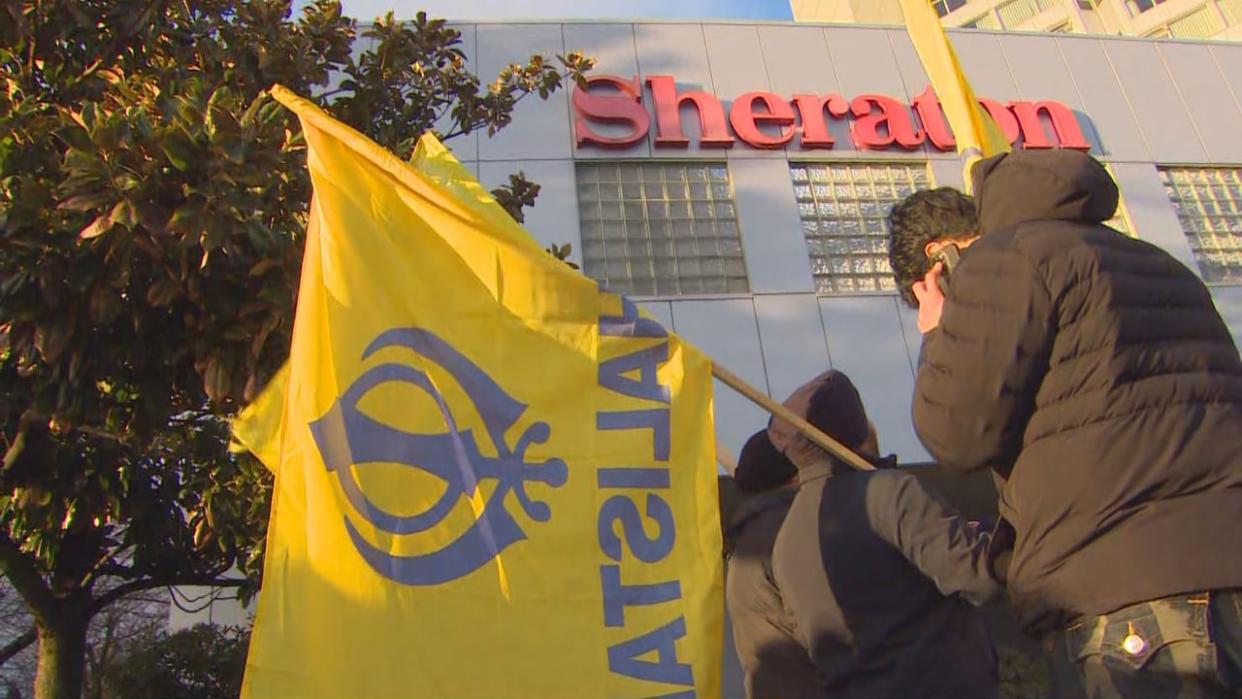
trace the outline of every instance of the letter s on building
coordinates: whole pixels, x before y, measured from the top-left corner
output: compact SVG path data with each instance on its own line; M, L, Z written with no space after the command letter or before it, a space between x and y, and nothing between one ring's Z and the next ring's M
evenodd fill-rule
M633 144L645 138L650 128L650 116L642 105L642 84L637 78L629 80L609 75L596 75L588 78L586 88L575 87L572 98L576 114L575 121L576 142L578 146L591 145L612 148L622 148ZM629 127L629 132L619 136L606 136L592 129L590 121L608 124L623 125ZM620 94L599 94L592 89L599 86L610 86Z

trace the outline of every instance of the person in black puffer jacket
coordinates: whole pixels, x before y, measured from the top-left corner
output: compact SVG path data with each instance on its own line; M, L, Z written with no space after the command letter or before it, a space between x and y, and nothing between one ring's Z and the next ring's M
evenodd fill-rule
M991 576L986 563L988 536L930 492L915 475L897 466L895 457L879 458L878 437L867 416L858 390L844 373L831 369L801 386L783 403L785 408L868 460L877 470L857 471L819 447L786 420L773 417L767 430L772 444L797 468L797 489L772 546L770 578L793 632L818 672L817 699L993 699L999 695L997 657L985 620L977 607L1000 595L1003 587Z
M947 468L965 471L991 467L1001 483L1000 512L1014 537L1005 572L1012 601L1027 631L1048 638L1057 696L1233 696L1242 686L1242 553L1222 539L1242 522L1242 359L1202 280L1163 250L1105 227L1118 205L1118 190L1102 165L1084 153L1063 150L1017 152L983 160L972 169L980 234L936 229L932 193L918 193L893 209L890 218L894 267L910 262L899 255L916 239L929 258L951 243L962 252L942 294L940 263L912 287L924 336L913 407L915 427L926 448Z

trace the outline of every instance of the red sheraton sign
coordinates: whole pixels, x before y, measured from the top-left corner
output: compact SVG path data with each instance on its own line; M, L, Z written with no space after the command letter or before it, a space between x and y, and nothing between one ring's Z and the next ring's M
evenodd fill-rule
M939 151L955 150L955 142L935 93L930 86L909 105L890 96L867 93L848 99L839 94L795 94L789 99L770 92L746 92L733 100L727 114L718 97L701 91L678 91L673 76L652 74L646 78L654 108L656 126L655 147L684 148L691 142L682 129L682 105L692 105L699 115L701 147L731 148L737 139L756 149L780 149L797 138L800 149L831 149L836 145L828 121L848 119L854 146L864 150L916 149L926 141ZM575 88L572 99L576 114L575 131L577 145L624 149L645 139L651 127L651 117L643 103L643 84L637 76L631 80L607 74L589 77L586 88ZM1090 147L1072 110L1060 101L1018 101L1005 104L983 97L982 103L1013 144L1021 140L1024 148L1068 148L1086 150ZM613 125L613 134L600 133L595 127L605 124Z

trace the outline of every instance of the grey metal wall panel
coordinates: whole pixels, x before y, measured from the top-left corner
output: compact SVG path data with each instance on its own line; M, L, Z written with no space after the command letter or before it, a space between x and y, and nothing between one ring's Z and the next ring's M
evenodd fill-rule
M917 372L923 337L917 326L918 309L909 308L899 298L896 304L910 367L912 374L917 377Z
M824 29L832 62L844 97L851 100L862 94L874 92L902 99L906 92L901 72L888 40L888 31L880 28L865 28L842 26L829 26ZM912 153L894 149L883 152L886 158L923 158L926 154L920 149ZM850 151L861 157L852 140L847 138L838 138L837 151L841 154Z
M717 94L707 53L703 27L697 24L635 24L634 32L639 68L644 77L652 75L671 75L676 79L679 92L694 90ZM686 148L651 148L652 157L663 158L725 159L726 154L723 148L699 148L701 129L697 112L692 106L686 105L681 110L682 129L692 143ZM654 143L656 128L654 115L649 140ZM644 103L651 105L649 89Z
M898 298L896 304L905 342L905 346L913 377L917 378L918 365L922 344L922 336L917 326L917 310L909 308ZM915 444L905 460L914 462L927 461L932 461L932 456L926 451L914 430ZM913 389L910 394L911 408L913 399ZM913 431L912 416L911 425Z
M535 95L520 102L514 110L511 123L491 138L481 137L479 147L479 160L510 160L568 158L571 154L568 94L567 90L559 90L546 101ZM483 81L491 80L508 63L525 61L532 54L554 55L564 53L560 24L532 24L488 25L477 26L478 71Z
M772 398L783 400L800 385L831 366L822 322L816 297L812 294L758 295L754 300L763 356Z
M963 31L953 33L952 40L963 69L978 97L982 98L987 97L1003 102L1018 99L1020 95L998 36L990 33Z
M580 231L576 199L576 186L573 161L565 160L497 161L484 161L480 163L480 181L489 189L507 182L510 174L522 171L533 181L540 185L541 189L534 206L525 211L525 226L544 247L554 243L561 245L568 243L572 246L570 260L582 265Z
M1236 346L1242 350L1242 286L1219 286L1210 288L1218 311L1230 329Z
M1081 107L1081 97L1056 42L1045 37L1019 34L1015 33L998 38L1015 82L1018 96L1025 100L1036 100L1047 99L1058 100L1075 107Z
M564 44L567 51L581 50L585 54L596 59L596 65L591 73L597 75L613 75L626 79L632 79L639 75L633 24L582 24L570 23L563 25ZM637 158L646 158L650 156L650 144L644 141L624 149L612 149L593 147L581 149L574 145L574 157L595 159L608 158L628 159ZM625 132L620 128L601 124L592 124L593 129L601 133L617 134ZM570 104L571 130L574 112Z
M914 47L906 31L895 29L887 32L890 46L896 60L905 90L904 94L908 100L912 100L930 86L930 81Z
M962 161L956 157L949 159L940 159L932 160L930 164L933 180L936 186L951 187L964 191L964 166Z
M736 160L729 164L734 189L740 228L751 290L758 293L795 292L809 292L814 290L808 253L794 194L788 165L785 160Z
M900 73L904 87L904 96L907 102L911 102L930 86L930 82L908 35L904 30L889 30L887 34L892 52ZM942 159L956 158L956 153L940 151L925 141L920 150L924 157Z
M787 97L797 93L810 93L822 95L841 91L828 49L823 28L812 26L763 25L758 30L770 87L775 92Z
M771 90L789 99L796 94L813 94L821 97L842 92L828 48L823 28L816 26L798 26L764 25L758 29L765 64ZM825 114L824 118L836 143L833 149L805 151L796 146L786 148L789 157L808 158L837 157L857 157L853 149L848 120L828 118Z
M1220 163L1242 163L1242 110L1234 99L1229 85L1207 45L1176 42L1161 42L1158 49L1187 108L1208 154L1209 161Z
M1098 136L1099 155L1106 159L1117 161L1150 161L1150 153L1139 129L1132 110L1119 84L1099 39L1087 37L1057 37L1055 41L1060 48L1082 100L1084 110L1089 117Z
M1154 43L1109 40L1103 43L1111 64L1132 107L1140 129L1149 147L1153 159L1158 162L1203 162L1206 154L1192 121L1164 65Z
M1236 104L1242 107L1242 43L1226 42L1212 44L1210 50L1221 72L1231 88L1231 92Z
M1188 241L1161 182L1156 168L1150 163L1113 163L1112 169L1138 237L1159 246L1192 269L1198 272Z
M893 296L842 296L819 298L819 304L827 334L829 350L833 366L849 375L862 394L870 419L878 429L882 450L898 454L903 461L922 460L924 452L913 431L910 408L913 389L913 377L901 322Z
M840 26L830 26L824 28L830 54L843 93L850 98L862 93L879 93L895 96L905 95L905 89L900 70L887 39L887 31L883 29Z
M709 354L714 359L761 391L767 392L767 385L752 299L672 301L671 305L676 332ZM737 455L748 437L767 423L767 413L719 381L715 381L715 419L717 438L732 454Z
M671 331L675 331L670 303L666 301L644 301L637 304L650 313L667 329Z
M1087 112L1081 95L1055 39L1015 33L1000 37L1000 43L1015 81L1020 99L1030 101L1053 100L1064 103L1074 111L1084 135L1092 146L1092 153L1098 156L1102 153L1102 145L1094 124Z
M731 108L734 98L751 91L771 91L757 27L745 25L720 25L708 24L702 26L713 79L718 95L727 110ZM762 158L783 158L783 149L774 150L756 149L749 146L739 140L732 149L728 149L728 158L733 159ZM775 135L775 130L763 127L767 131Z

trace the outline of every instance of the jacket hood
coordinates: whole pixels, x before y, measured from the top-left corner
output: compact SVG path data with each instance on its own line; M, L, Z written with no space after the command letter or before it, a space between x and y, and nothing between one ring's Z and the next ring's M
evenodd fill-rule
M1043 220L1060 220L1091 224L1102 223L1112 218L1118 206L1118 189L1104 166L1086 153L1072 150L1034 150L1007 153L985 159L975 164L971 172L981 233L1000 230L1030 221Z
M851 380L842 371L830 370L817 376L794 391L783 403L784 407L845 446L853 448L865 441L868 435L868 420L860 395ZM800 471L820 465L831 458L827 452L802 434L793 424L774 416L769 423L768 432L772 445Z

